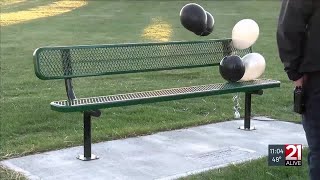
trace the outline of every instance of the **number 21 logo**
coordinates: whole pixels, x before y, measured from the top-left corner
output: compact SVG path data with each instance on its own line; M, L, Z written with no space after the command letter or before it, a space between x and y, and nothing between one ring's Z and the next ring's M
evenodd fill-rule
M285 146L285 160L301 160L302 154L302 145L300 144L288 144L286 145Z

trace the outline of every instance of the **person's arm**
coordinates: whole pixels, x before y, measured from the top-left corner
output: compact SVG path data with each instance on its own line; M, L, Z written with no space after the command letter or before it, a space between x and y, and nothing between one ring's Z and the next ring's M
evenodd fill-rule
M312 9L312 3L310 8L310 0L282 0L282 4L278 21L277 36L278 51L281 60L284 66L284 69L287 74L289 79L293 81L296 81L302 78L303 74L299 73L299 67L303 59L304 47L306 35L308 20L310 16Z

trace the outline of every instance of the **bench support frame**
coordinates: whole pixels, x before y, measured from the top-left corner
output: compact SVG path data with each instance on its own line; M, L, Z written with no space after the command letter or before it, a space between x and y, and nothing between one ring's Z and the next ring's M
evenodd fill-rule
M79 155L78 154L77 159L84 161L94 160L99 158L99 157L93 154L91 154L91 118L92 116L97 117L98 117L101 115L101 111L99 110L95 110L97 111L87 111L83 112L83 122L84 128L83 126L84 133L84 137L83 135L84 141L84 153L83 155ZM69 79L65 79L65 83L67 96L69 101L76 99L76 96L73 89L72 80L71 78L67 78Z
M78 154L77 159L84 161L94 160L99 158L99 157L93 154L91 154L91 116L93 116L97 115L89 111L85 111L84 114L83 122L84 124L84 144L84 153L83 155L79 155ZM99 115L100 116L101 112Z
M91 139L91 116L98 117L102 114L100 110L95 110L97 111L87 111L83 112L84 114L83 122L84 124L84 137L83 135L84 141L83 140L84 146L84 153L83 155L79 155L78 154L77 159L84 161L87 161L99 159L99 157L94 154L91 153L91 144L92 146ZM245 111L244 126L239 127L239 129L248 131L257 129L255 127L250 125L251 117L251 106L252 94L261 95L263 94L263 90L257 90L259 91L250 92L246 92L245 95Z
M256 130L256 128L255 127L250 125L251 117L251 110L252 94L262 95L263 94L263 90L257 90L259 91L250 92L246 92L245 95L245 113L244 122L244 126L240 126L239 129L244 130L250 131L251 130Z

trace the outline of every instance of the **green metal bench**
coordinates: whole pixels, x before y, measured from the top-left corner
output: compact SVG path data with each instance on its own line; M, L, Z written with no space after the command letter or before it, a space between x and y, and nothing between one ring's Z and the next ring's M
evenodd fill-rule
M230 44L232 39L222 39L218 40L192 41L152 43L118 44L103 45L81 46L45 47L38 48L34 52L34 64L36 76L43 80L64 79L67 93L67 100L54 101L50 104L52 110L62 112L84 112L84 154L77 157L82 160L90 160L98 158L91 153L91 116L98 117L102 114L99 109L140 104L183 99L231 93L245 92L245 112L244 125L243 129L250 130L251 102L251 94L263 94L262 89L280 87L280 82L276 80L264 79L259 79L246 82L228 83L208 84L204 85L139 92L84 98L76 98L72 84L72 78L133 73L176 69L191 68L210 66L218 66L220 61L227 55L235 54L242 56L253 51L251 47L244 50L236 50Z

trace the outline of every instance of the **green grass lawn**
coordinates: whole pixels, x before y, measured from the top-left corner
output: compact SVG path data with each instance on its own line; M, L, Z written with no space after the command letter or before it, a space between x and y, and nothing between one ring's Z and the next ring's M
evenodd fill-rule
M149 1L89 1L88 5L62 15L40 19L9 26L1 27L1 103L0 160L29 154L74 146L82 145L82 115L78 113L59 113L50 110L49 103L55 100L66 99L64 81L43 81L36 78L33 68L32 53L39 46L122 43L131 42L148 42L153 40L142 38L143 29L152 23L154 18L159 18L170 25L172 33L169 40L192 40L209 39L230 37L233 26L241 19L250 18L256 20L260 27L260 36L253 50L260 53L266 58L267 68L263 77L282 81L281 88L265 90L264 96L253 97L253 115L263 115L283 120L299 122L299 117L292 112L292 84L287 79L277 54L275 34L279 5L279 1L196 1L215 16L215 32L208 37L198 37L183 28L179 20L179 11L188 1ZM174 129L228 120L233 118L232 94L226 95L141 105L103 110L101 118L93 120L93 142L97 142L110 140ZM219 82L223 82L217 68L210 67L191 70L178 70L170 72L144 73L127 76L119 75L101 77L74 79L74 88L78 97L95 96L172 87L177 87ZM52 1L41 1L31 0L20 4L11 7L2 7L5 13L18 11L24 8L30 8L38 3L42 5ZM243 107L244 98L242 94L241 106Z
M26 178L22 175L21 174L7 169L7 168L0 166L0 174L1 180L25 180Z

